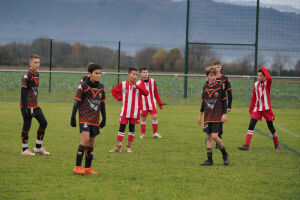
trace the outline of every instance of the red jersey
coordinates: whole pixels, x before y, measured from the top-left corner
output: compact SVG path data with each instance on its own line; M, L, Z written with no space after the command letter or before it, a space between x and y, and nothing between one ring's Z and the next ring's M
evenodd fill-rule
M28 108L37 108L38 106L37 98L38 98L39 77L39 74L36 72L31 71L33 70L28 70L23 76L22 81L22 85L21 87L26 89L26 93L25 97L27 105L25 106ZM21 95L20 106L23 107L22 102L22 97Z
M146 82L142 79L136 83L139 84L143 85L149 93L149 95L147 96L142 95L142 108L141 108L143 111L156 110L156 103L159 103L157 104L162 105L162 102L159 96L159 95L156 84L155 80L151 78L148 78L148 81Z
M271 87L272 81L271 76L267 69L263 67L258 68L261 70L262 70L266 78L266 80L262 82L258 81L254 83L253 93L249 110L252 114L253 110L254 112L259 111L263 111L268 110L272 108L270 96Z
M131 84L128 80L122 82L115 87L113 88L111 92L115 99L119 101L122 101L122 108L120 113L120 117L123 118L127 118L138 119L139 117L140 112L141 108L142 95L148 96L149 93L143 85L135 83ZM136 85L136 89L133 89L133 85Z

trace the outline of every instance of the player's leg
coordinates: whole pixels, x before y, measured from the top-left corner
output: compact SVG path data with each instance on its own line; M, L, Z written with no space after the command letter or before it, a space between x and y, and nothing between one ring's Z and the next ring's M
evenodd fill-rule
M34 112L35 117L39 123L39 127L37 131L37 134L36 145L33 149L33 150L35 153L39 153L44 155L48 155L51 153L47 152L43 147L42 149L42 144L45 132L45 130L47 126L47 122L45 118L41 109L40 108L36 108L38 109L35 109L35 114Z
M278 135L275 128L273 124L273 121L267 121L267 124L270 131L272 133L274 145L275 150L279 150L280 148L279 142L278 139Z
M218 132L218 136L221 140L222 139L223 131L223 123L221 126L221 130ZM216 148L219 149L219 146L217 142L216 144Z
M92 131L96 131L96 128L99 130L99 128L98 127L93 127L93 130L91 130L92 135L91 133L89 139L89 140L86 151L85 162L85 167L84 172L87 174L97 175L100 174L94 171L93 170L91 166L92 166L93 156L94 145L96 137L97 136L93 136L97 134L93 134Z
M140 138L144 138L146 130L146 123L147 115L144 115L144 112L143 114L142 112L143 116L142 114L141 117L141 123L140 121L141 125L141 134Z
M80 175L85 173L82 169L82 165L81 167L83 157L86 150L87 150L87 146L89 145L89 141L90 133L88 130L90 128L85 128L81 125L80 124L81 134L81 139L80 144L77 151L76 160L76 164L75 168L73 172Z
M120 124L119 131L117 137L117 143L116 148L113 149L108 152L121 152L121 149L123 140L126 127L126 125L125 121L122 121L121 119Z
M212 136L213 140L217 143L222 154L224 162L224 165L228 165L229 163L229 156L227 152L226 151L224 144L222 140L218 135L219 131L220 132L222 125L222 123L213 123L212 132L213 130Z
M32 118L31 116L27 116L22 110L23 122L23 126L21 135L22 141L22 155L32 156L36 155L35 154L29 151L28 146L28 141L29 137L28 134L31 127Z
M157 111L155 110L153 111L151 111L152 122L153 134L154 138L156 138L161 139L162 137L158 132L158 122Z
M204 163L200 164L200 166L204 166L213 165L212 154L213 154L212 151L212 137L211 133L206 133L206 147L207 159Z
M249 148L250 143L253 135L255 126L257 122L260 119L257 119L251 118L248 130L245 141L245 144L242 146L238 147L238 149L243 150L248 150Z
M135 124L131 123L129 125L128 143L127 146L127 152L129 153L133 152L131 150L131 146L134 139L135 131Z

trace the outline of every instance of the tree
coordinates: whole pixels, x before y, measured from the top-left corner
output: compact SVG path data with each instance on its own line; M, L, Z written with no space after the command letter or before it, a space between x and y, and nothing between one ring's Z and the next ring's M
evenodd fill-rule
M166 70L171 71L175 71L175 66L178 60L182 59L184 57L181 54L181 53L180 49L176 48L174 48L170 50L167 54L165 60L166 66Z
M299 59L296 64L295 67L296 72L300 73L300 59Z
M189 67L190 71L193 71L199 73L199 72L203 72L205 67L209 65L211 65L211 61L216 57L215 54L215 52L213 52L210 46L204 45L191 45L189 49Z
M274 71L278 72L279 77L281 74L281 73L289 62L289 56L287 55L281 55L278 53L277 52L273 59L273 63L271 67Z
M153 61L153 57L155 54L159 49L158 49L154 47L146 47L142 49L137 52L136 55L135 61L138 66L152 66L153 62L151 61Z
M165 65L167 53L166 49L161 49L157 51L153 56L153 63L160 71L164 71L165 69Z

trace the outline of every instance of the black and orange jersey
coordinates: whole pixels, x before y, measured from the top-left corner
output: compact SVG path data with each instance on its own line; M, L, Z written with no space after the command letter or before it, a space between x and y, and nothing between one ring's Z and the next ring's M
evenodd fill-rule
M25 107L30 108L37 108L38 106L37 98L38 98L39 77L39 75L38 73L31 70L28 70L23 76L22 80L22 84L21 87L26 89L25 95L24 96L26 104ZM20 106L23 107L22 102L22 96L21 94L20 102Z
M82 124L87 124L97 126L99 126L100 116L101 102L105 102L105 95L104 88L103 84L99 83L95 83L92 85L87 84L91 81L83 81L79 86L75 95L74 99L80 102L79 109L79 123Z
M223 84L224 89L227 91L232 90L232 88L229 80L228 77L222 74L218 77L217 77L216 81L220 83L221 84Z
M207 82L203 88L202 99L202 106L200 111L205 113L204 114L204 123L217 122L221 122L221 118L224 113L226 113L227 105L226 100L227 98L226 93L224 89L222 84L219 84L219 82L215 82L215 83L211 85Z
M89 76L87 75L83 77L82 78L80 81L80 83L84 83L82 82L87 81L89 80Z

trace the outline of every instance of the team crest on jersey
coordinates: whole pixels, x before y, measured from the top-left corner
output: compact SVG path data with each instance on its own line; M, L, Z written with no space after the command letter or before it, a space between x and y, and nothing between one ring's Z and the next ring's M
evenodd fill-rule
M83 128L87 128L89 126L85 123L83 126Z
M218 92L215 92L215 96L216 98L220 95L219 94Z

